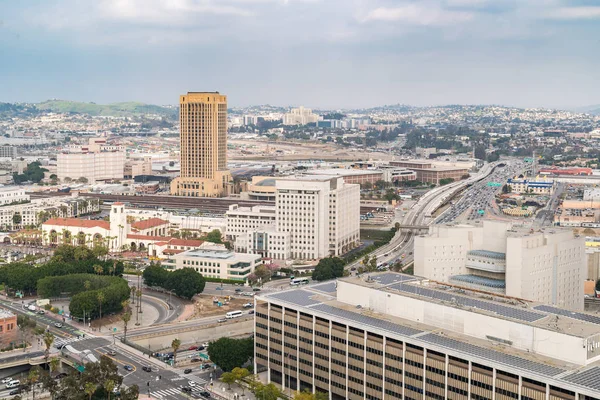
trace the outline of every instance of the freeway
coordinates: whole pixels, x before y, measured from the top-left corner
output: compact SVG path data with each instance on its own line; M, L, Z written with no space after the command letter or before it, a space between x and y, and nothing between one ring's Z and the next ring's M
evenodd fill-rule
M500 162L487 164L476 174L465 180L455 182L442 186L433 189L424 194L411 208L404 216L400 223L404 225L431 225L434 221L431 216L445 201L464 188L487 177ZM376 256L378 261L390 264L400 260L405 264L409 264L413 260L412 253L414 241L414 235L409 231L399 230L389 243L377 249L368 256ZM362 261L360 259L345 267L351 269L360 266ZM404 258L400 258L402 254L406 254Z

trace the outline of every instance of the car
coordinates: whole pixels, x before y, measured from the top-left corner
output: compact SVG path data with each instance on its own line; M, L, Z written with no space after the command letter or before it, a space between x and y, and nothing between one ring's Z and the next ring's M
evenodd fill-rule
M18 389L15 389L9 392L9 395L17 395L21 393L21 389L20 388L16 388Z
M192 347L191 345L188 349L189 351L198 350L198 346L194 345Z
M195 357L191 359L191 360L192 363L199 362L203 361L199 358Z
M184 370L184 372L183 370L184 374L188 374L192 372L192 369L188 368Z
M143 371L148 372L152 372L152 368L149 366L143 366L142 369Z
M242 306L245 308L252 308L253 306L253 304L251 303L246 303Z
M3 379L0 382L4 384L9 382L14 379L12 377L8 377Z
M123 369L124 368L127 371L133 371L133 366L129 365L124 365Z
M63 324L58 322L53 325L57 328L62 328L63 326Z
M197 345L197 350L200 351L201 351L205 350L205 346L201 345L199 345L198 347Z
M240 293L238 292L242 292L242 289L241 288L237 288L236 287L235 292Z
M209 346L209 342L205 342L201 345L205 348L208 348Z
M217 320L218 323L222 323L227 322L227 319L223 318Z
M255 310L251 310L247 313L251 315L255 313Z
M190 387L181 387L181 391L185 393L192 393L192 388Z
M201 396L205 398L211 398L211 394L207 391L203 391L199 393L200 395Z
M112 350L111 350L106 353L110 356L116 356L116 351Z
M43 315L45 314L45 311L42 309L41 308L38 312L38 314Z
M262 290L259 288L253 288L254 293L255 292L258 292Z
M223 288L219 286L218 287L217 285L216 290L223 290Z
M195 381L188 381L188 386L193 387L195 387L196 383Z

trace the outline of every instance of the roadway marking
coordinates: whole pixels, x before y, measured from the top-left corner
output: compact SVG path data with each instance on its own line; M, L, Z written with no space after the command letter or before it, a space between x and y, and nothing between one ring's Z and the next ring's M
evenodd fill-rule
M124 365L122 366L129 365L134 369L131 371L127 371L129 372L125 375L122 376L124 377L128 376L132 374L137 370L136 366L131 363L127 363L120 360L115 357L108 355L108 353L103 353L100 349L104 350L102 346L101 348L94 349L94 351L101 355L103 355L119 364Z

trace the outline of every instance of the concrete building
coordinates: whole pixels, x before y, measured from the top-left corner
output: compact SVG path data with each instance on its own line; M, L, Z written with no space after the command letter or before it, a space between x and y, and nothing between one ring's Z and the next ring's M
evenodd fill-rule
M123 179L124 175L125 153L118 151L105 151L96 153L66 153L62 152L57 154L57 176L62 182L67 178L74 180L81 178L86 178L89 183L94 183L100 181L107 181Z
M257 252L266 257L282 260L290 258L315 260L332 255L337 256L344 254L359 244L360 231L360 185L345 183L343 177L326 175L305 175L292 177L276 178L276 202L274 207L264 206L249 208L240 208L232 205L226 215L228 220L226 234L228 238L235 241L235 247L237 251Z
M585 239L575 236L571 230L549 229L538 231L518 229L507 222L487 220L480 226L461 225L457 226L434 225L430 227L429 234L415 237L414 254L414 270L416 275L439 281L496 293L501 293L510 297L546 303L573 310L583 310L583 282L586 278Z
M185 95L180 96L180 130L181 148L180 157L181 169L180 176L171 182L171 194L180 196L203 197L217 197L225 195L231 188L232 177L230 172L227 168L227 97L216 92L189 92Z
M566 309L454 288L425 279L388 272L345 278L281 292L262 293L255 297L255 339L254 370L285 389L325 393L329 399L413 399L460 400L475 399L600 400L600 326L595 315L572 312Z
M468 167L460 165L452 166L432 164L432 162L415 160L400 160L398 161L391 161L390 165L399 167L403 167L415 172L417 181L438 185L442 179L451 179L455 181L461 180L466 175L468 175Z
M554 189L554 180L545 178L537 177L532 179L524 178L514 178L508 179L507 184L510 188L512 193L530 193L548 195L552 193Z
M309 175L314 175L337 176L343 177L345 183L350 184L360 184L369 183L373 184L379 180L383 180L384 176L383 172L378 170L344 169L346 168L328 168L326 169L312 169L306 172Z
M8 186L4 187L0 187L0 204L1 206L9 204L17 203L22 202L27 202L30 200L30 196L25 193L25 189L21 187L13 186Z
M192 268L203 275L210 278L227 279L246 281L248 277L260 263L261 259L260 255L243 253L236 253L221 245L206 242L197 248L183 252L174 256L176 269L187 268Z
M416 156L422 158L427 159L433 154L437 154L437 149L435 148L426 148L416 147L415 150Z
M246 191L242 192L241 197L248 200L273 201L275 200L275 178L271 176L253 176L251 182L248 183Z
M144 158L129 159L125 162L124 169L124 177L129 179L134 178L141 175L152 175L152 157L148 156L142 157Z
M311 109L307 109L302 106L298 108L294 108L290 110L290 112L283 115L283 125L305 125L311 123L317 123L320 118L318 114L313 114Z

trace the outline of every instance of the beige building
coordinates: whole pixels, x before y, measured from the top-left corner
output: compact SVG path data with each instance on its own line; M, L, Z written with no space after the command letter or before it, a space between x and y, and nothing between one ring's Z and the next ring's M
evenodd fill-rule
M74 180L85 177L90 184L98 181L107 181L124 178L125 153L120 151L104 151L95 153L58 153L57 158L57 176L62 182L67 178Z
M125 178L134 178L140 175L152 175L152 157L146 156L141 158L129 159L125 162L124 169L124 174Z
M455 226L436 225L430 227L429 235L416 236L414 248L414 270L416 275L439 281L490 292L503 294L511 297L546 303L574 310L583 310L584 302L583 283L587 276L587 270L584 239L575 236L571 230L549 229L538 231L517 228L506 222L487 220L480 226L463 225Z
M502 296L492 296L468 290L459 291L442 284L411 276L388 272L340 279L280 292L262 293L255 297L254 371L266 374L268 380L286 389L324 393L331 400L381 399L458 400L518 399L535 400L600 400L600 327L597 316L536 303L517 302Z
M181 142L180 157L181 173L171 184L171 194L180 196L201 197L217 197L227 194L231 187L232 178L230 172L227 168L227 97L216 92L189 92L185 95L180 96L180 138Z

